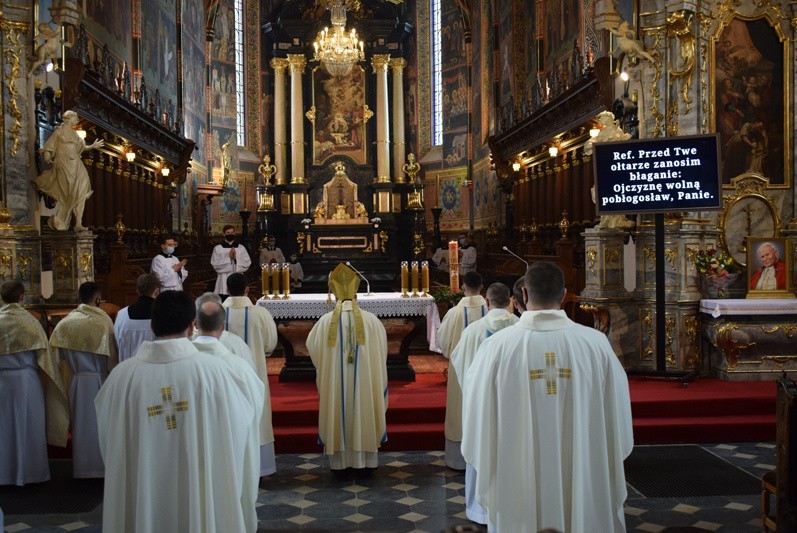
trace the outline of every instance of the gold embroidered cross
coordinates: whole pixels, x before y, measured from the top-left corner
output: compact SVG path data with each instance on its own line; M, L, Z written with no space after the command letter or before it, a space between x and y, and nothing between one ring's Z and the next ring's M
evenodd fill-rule
M172 391L171 387L162 387L161 390L162 399L164 403L161 405L152 406L147 408L148 417L166 415L166 430L176 429L177 426L175 413L188 411L189 407L189 401L184 401L174 402L172 398Z
M530 370L530 380L539 379L546 379L546 387L548 395L557 395L557 378L563 378L570 379L572 371L571 369L566 369L556 368L556 357L555 352L546 352L546 369Z

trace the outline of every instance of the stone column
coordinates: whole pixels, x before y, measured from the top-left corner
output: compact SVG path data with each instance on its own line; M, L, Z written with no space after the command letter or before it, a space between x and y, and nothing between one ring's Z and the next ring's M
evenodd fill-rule
M403 167L406 152L404 123L405 119L404 108L403 70L407 64L405 58L394 58L389 60L389 63L392 68L393 76L393 135L394 139L393 146L393 169L394 181L397 183L405 183L405 178L403 171Z
M305 174L304 165L304 121L302 82L302 76L306 62L305 56L301 54L289 54L287 59L290 66L291 84L291 183L303 183Z
M383 183L390 183L389 152L389 129L388 106L387 71L389 55L375 54L372 58L373 71L376 75L377 115L377 151L377 167L376 182Z
M288 59L275 57L271 61L271 65L274 70L275 77L274 88L274 153L276 170L275 179L275 185L282 185L286 183L287 167L287 135L286 131L285 72L289 64Z

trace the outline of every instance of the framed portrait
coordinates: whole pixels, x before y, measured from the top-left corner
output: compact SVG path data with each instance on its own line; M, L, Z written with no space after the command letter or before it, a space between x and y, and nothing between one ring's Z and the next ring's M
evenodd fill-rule
M791 257L789 253L789 243L787 238L779 237L747 237L747 243L748 289L747 298L795 298L789 290L791 286Z
M729 186L733 178L744 173L755 173L768 178L770 188L786 188L790 186L791 176L790 106L789 102L791 62L790 55L791 46L780 25L767 14L753 18L732 14L720 21L711 43L711 85L710 92L712 129L719 135L722 164L722 182Z

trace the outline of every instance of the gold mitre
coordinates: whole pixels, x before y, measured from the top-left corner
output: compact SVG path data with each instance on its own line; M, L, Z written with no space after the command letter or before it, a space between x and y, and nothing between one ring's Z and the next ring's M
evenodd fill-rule
M329 277L328 284L330 291L336 296L336 302L328 334L328 346L332 347L336 346L338 329L342 326L339 323L341 319L342 306L343 300L351 300L354 319L354 323L357 345L365 345L364 325L361 312L356 302L356 297L360 282L360 278L351 268L341 262L332 272Z

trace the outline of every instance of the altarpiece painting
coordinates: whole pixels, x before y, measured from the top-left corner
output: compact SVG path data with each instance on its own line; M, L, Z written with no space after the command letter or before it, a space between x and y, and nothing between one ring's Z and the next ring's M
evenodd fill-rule
M310 119L313 123L313 165L321 165L331 157L344 155L349 157L358 164L366 164L366 131L365 124L368 118L365 97L365 73L361 66L356 65L348 75L333 78L323 66L314 68L312 74L313 103L314 117Z

